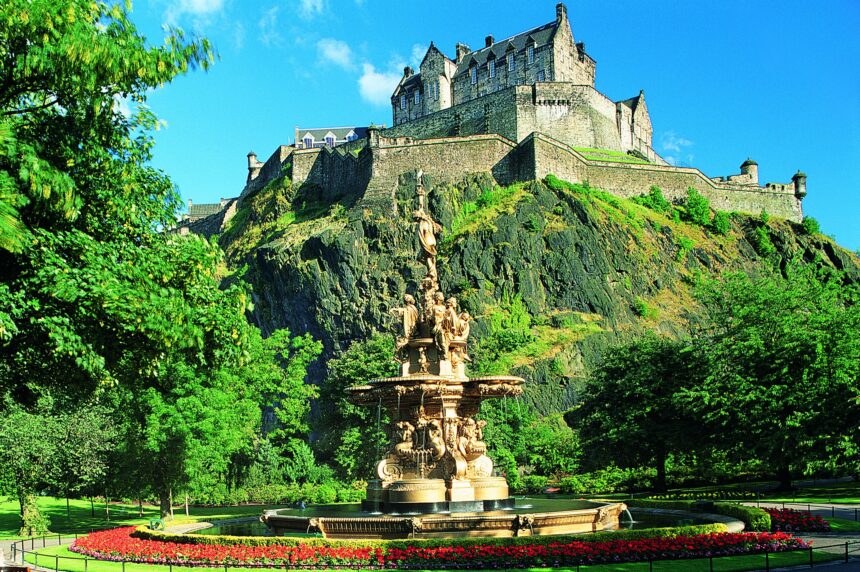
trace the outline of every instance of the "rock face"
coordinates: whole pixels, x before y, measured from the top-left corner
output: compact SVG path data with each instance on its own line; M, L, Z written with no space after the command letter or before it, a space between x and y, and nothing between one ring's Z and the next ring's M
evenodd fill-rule
M728 236L720 236L586 186L552 185L537 181L499 189L488 176L475 175L452 183L425 179L430 213L444 226L439 247L441 287L446 296L457 296L462 308L474 316L473 337L479 339L509 329L514 312L531 337L517 348L502 348L500 355L513 374L527 378L527 398L542 412L565 410L576 400L576 382L598 359L605 346L650 328L672 336L686 332L700 317L691 289L697 277L737 270L752 271L796 259L845 270L852 281L860 280L859 259L822 235L804 236L796 224L772 219L764 226L778 254L766 260L755 251L758 220L736 214ZM394 331L396 320L388 311L398 305L405 291L415 292L426 271L416 257L419 251L411 214L416 204L414 175L402 175L388 204L364 202L362 196L341 196L322 203L315 200L314 188L307 185L296 191L282 178L245 199L220 240L234 269L254 286L254 318L265 333L285 327L296 333L309 332L324 343L324 357L311 372L311 382L317 382L325 372L325 360L376 331Z

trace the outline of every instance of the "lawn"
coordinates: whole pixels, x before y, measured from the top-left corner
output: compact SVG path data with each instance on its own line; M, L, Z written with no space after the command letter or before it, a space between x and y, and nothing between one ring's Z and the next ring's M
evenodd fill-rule
M808 503L827 503L860 504L860 482L848 482L831 484L824 486L805 486L792 493L787 494L783 492L765 492L762 496L762 500Z
M70 519L66 512L66 500L52 497L39 497L38 501L39 509L51 519L50 530L55 533L69 534L89 532L93 530L119 526L148 524L151 519L160 516L157 507L144 505L143 510L144 516L140 518L138 505L110 504L110 519L106 518L104 502L96 502L93 516L89 500L70 500ZM234 518L244 516L258 516L266 509L280 507L266 507L258 505L211 507L191 507L189 516L185 516L183 509L176 509L174 523L193 522ZM0 504L0 539L18 538L19 523L19 506L17 500L6 500Z
M823 518L830 523L832 533L833 532L860 532L860 521L856 521L848 519L828 517L824 516Z
M123 568L122 563L90 560L85 567L80 555L70 552L66 546L38 549L38 555L27 555L27 562L43 567L71 572L173 572L172 567L161 565L150 565L129 563ZM714 572L738 572L765 568L765 555L750 555L727 557L714 559L713 568ZM693 559L689 560L657 561L653 562L653 572L702 572L710 570L709 559ZM810 556L807 550L788 553L779 553L768 555L770 567L782 567L808 565ZM649 570L649 563L636 563L594 565L580 567L580 571L599 572L643 572ZM813 551L813 559L816 564L840 559L839 555ZM534 568L535 572L566 570L577 570L568 568ZM225 568L226 572L247 572L247 568L230 568Z

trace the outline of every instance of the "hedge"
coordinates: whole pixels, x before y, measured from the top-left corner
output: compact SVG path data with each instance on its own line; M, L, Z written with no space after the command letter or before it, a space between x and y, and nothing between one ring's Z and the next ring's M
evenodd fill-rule
M755 531L771 531L771 517L764 509L726 502L714 502L713 507L714 513L732 517L744 522L746 530ZM651 508L659 509L695 511L696 507L696 501L688 500L674 500L668 501L648 499L632 499L624 502L630 507Z
M512 537L473 537L440 539L442 538L425 538L382 540L364 539L349 540L297 537L246 537L219 535L173 534L167 532L150 530L144 526L138 527L132 535L137 538L187 544L261 546L267 545L348 547L365 546L406 549L410 546L434 547L483 545L488 546L511 546L531 544L551 544L565 538L575 537L581 541L631 540L650 538L659 538L696 535L727 532L725 524L715 523L713 524L634 530L605 531L585 534Z

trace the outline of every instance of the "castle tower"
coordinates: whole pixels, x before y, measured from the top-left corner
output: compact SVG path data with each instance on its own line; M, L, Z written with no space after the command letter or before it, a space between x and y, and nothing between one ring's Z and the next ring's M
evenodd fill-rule
M795 191L795 195L798 199L802 200L806 196L807 192L806 187L807 175L801 171L798 170L796 174L792 178L794 185Z
M746 175L749 177L751 183L758 185L759 183L758 168L758 164L750 158L746 158L748 159L741 164L740 169L741 174Z
M252 149L247 155L248 174L247 181L249 182L255 179L259 174L260 170L262 166L262 163L258 161L256 153Z

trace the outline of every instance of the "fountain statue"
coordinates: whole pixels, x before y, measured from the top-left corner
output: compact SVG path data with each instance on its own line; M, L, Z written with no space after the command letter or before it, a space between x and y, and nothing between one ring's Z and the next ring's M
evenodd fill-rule
M404 295L404 305L392 310L400 324L396 346L396 357L401 369L399 377L373 380L348 390L350 402L371 407L385 407L391 420L390 441L387 453L376 465L376 478L368 486L365 508L384 512L447 511L478 511L498 509L513 505L505 477L493 475L494 466L481 433L486 422L474 419L484 399L521 395L523 379L513 376L467 377L465 369L468 360L469 313L459 311L455 297L446 298L440 288L437 261L437 235L442 228L427 212L425 191L420 171L417 176L418 207L413 213L421 250L420 259L426 268L426 277L420 282L420 308L411 294Z
M494 474L494 465L482 433L487 422L475 418L484 399L514 397L522 395L523 378L503 375L470 378L466 374L471 315L458 311L457 298L444 296L439 284L436 243L441 227L427 211L422 172L416 174L418 206L413 214L421 250L420 259L427 270L416 297L405 293L402 306L390 310L399 320L394 359L400 364L400 376L373 380L347 389L349 400L355 404L387 410L390 419L388 448L376 463L375 478L369 482L361 508L325 508L295 515L285 511L267 511L261 518L275 533L317 531L328 537L367 538L389 538L425 536L500 536L581 532L616 528L624 505L565 500L557 502L551 510L532 511L537 501L519 507L510 495L505 477Z

